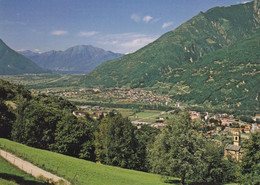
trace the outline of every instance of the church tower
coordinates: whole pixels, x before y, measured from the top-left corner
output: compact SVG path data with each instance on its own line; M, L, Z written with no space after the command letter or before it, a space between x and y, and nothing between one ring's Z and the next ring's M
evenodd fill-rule
M233 137L233 145L238 146L239 146L240 142L240 135L239 131L235 131L237 132L234 132Z

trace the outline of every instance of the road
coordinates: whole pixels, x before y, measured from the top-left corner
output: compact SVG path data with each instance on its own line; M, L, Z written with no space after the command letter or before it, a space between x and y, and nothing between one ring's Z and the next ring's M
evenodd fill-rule
M66 182L64 183L68 185L70 184L70 183L64 179L48 172L36 166L29 162L23 160L10 153L0 149L0 156L7 160L9 162L23 171L37 178L37 177L42 176L45 178L49 179L55 182L62 181Z

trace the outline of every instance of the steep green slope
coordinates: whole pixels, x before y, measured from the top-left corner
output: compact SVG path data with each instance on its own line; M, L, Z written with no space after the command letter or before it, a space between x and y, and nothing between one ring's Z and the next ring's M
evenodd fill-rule
M38 73L46 73L50 71L41 68L34 63L30 60L23 56L24 55L19 54L10 48L0 39L0 75L13 75L29 73L37 74Z
M87 86L100 86L107 87L118 86L143 87L152 86L158 82L164 82L170 75L170 78L174 77L173 69L195 62L201 57L219 49L226 47L239 40L244 39L254 33L258 28L260 19L258 15L259 5L259 0L250 3L225 7L217 7L209 10L205 13L200 12L199 14L177 28L177 29L167 33L152 43L132 54L127 55L118 59L104 63L98 67L92 72L84 77L81 82Z
M158 83L157 86L166 87L172 84L168 89L173 98L180 101L184 101L192 103L218 105L225 108L232 108L248 110L259 110L260 102L259 98L260 92L260 34L258 33L251 37L230 46L230 47L221 49L213 53L202 58L196 63L173 70L174 76L175 77L169 76L171 78L163 83Z

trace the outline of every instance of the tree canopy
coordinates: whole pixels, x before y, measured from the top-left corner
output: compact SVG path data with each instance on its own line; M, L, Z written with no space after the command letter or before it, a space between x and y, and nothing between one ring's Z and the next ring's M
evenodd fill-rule
M195 179L202 174L205 164L203 160L203 155L205 152L205 145L206 141L203 137L198 131L199 127L196 123L191 121L190 117L188 112L181 112L175 116L167 126L163 129L161 133L157 136L152 148L150 150L150 162L152 167L152 171L157 173L166 175L175 176L181 178L181 183L184 184L186 179Z
M249 139L246 142L244 146L244 151L242 159L241 168L242 181L246 184L255 185L260 184L260 132L256 132L251 134Z

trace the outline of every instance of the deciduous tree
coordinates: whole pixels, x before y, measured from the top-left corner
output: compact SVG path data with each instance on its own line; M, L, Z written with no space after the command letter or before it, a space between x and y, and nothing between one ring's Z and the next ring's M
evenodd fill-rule
M137 165L136 164L136 155L137 141L134 134L134 128L131 123L127 118L124 118L119 114L115 115L106 117L101 120L101 124L99 126L99 131L95 134L96 138L95 142L97 159L98 160L106 164L117 166L125 168L135 169Z
M193 179L198 180L202 175L205 165L203 158L205 151L205 143L206 141L203 137L198 131L199 129L199 125L191 120L188 112L181 112L174 116L168 124L156 138L155 142L150 150L150 163L152 167L152 171L157 173L181 178L181 183L184 184L186 179Z
M251 134L249 139L246 142L244 146L244 151L242 159L241 168L242 178L242 182L245 184L255 185L260 184L260 132L256 132Z

